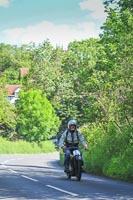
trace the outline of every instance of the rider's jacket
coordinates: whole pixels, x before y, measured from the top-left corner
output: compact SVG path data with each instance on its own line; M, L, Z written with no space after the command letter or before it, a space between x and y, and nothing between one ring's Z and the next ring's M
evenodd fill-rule
M73 146L78 146L79 141L81 141L82 145L85 146L86 144L86 142L83 136L79 131L75 130L73 133L68 130L64 131L59 141L59 146L62 147L65 145L68 147Z

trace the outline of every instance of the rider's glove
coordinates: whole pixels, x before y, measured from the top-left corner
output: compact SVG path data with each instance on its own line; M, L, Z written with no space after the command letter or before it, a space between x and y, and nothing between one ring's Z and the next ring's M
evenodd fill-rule
M89 150L88 149L87 143L84 147L85 150Z
M60 147L64 150L66 149L66 146L64 146Z

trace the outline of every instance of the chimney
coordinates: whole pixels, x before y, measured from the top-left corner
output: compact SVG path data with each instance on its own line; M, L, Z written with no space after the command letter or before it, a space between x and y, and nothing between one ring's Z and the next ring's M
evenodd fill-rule
M21 80L23 76L26 76L24 75L28 74L29 70L29 68L20 68L19 73L19 80Z

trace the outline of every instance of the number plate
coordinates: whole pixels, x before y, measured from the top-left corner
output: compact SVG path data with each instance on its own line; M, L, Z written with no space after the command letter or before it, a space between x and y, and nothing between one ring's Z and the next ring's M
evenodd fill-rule
M74 150L73 153L74 156L81 155L81 152L78 150Z

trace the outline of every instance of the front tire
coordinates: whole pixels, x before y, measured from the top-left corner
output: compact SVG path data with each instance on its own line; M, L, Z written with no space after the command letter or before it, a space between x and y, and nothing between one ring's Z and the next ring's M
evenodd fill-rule
M80 160L76 160L76 169L75 167L76 177L79 182L81 180L82 172L82 161Z

